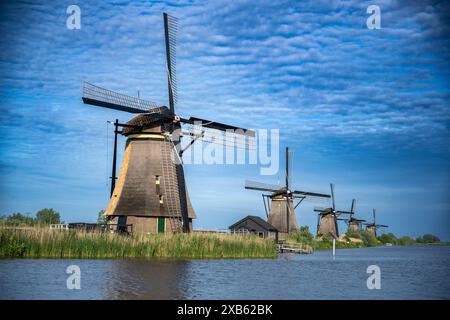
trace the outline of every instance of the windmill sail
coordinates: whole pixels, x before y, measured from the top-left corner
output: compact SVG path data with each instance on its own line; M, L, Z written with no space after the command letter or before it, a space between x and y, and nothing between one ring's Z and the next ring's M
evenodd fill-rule
M354 213L355 211L356 199L353 199L352 202L350 212Z
M177 89L176 66L176 54L178 26L178 19L165 13L163 14L164 20L165 41L166 51L167 72L168 76L169 102L170 110L173 113L175 113L175 105L177 101Z
M84 103L97 106L128 112L133 113L146 113L151 112L155 109L158 109L158 106L153 102L122 94L97 86L92 84L88 82L84 82L83 87L83 95L82 99Z
M189 119L181 119L180 121L184 123L189 123L189 125L184 127L182 132L183 136L193 139L224 146L232 148L255 150L256 148L256 143L255 132L250 130L238 128L236 129L225 129L221 126L228 127L232 127L218 122L213 124L204 120L204 122L197 122L191 123Z
M217 122L194 117L190 117L189 120L182 119L183 122L188 122L194 125L198 125L204 128L209 128L218 130L223 131L236 132L234 133L239 134L246 135L250 137L255 137L255 133L254 131L238 127L225 124Z
M245 182L245 189L256 190L260 191L273 192L278 192L281 188L280 186L276 185L272 185L258 182L247 180Z
M321 193L311 192L302 191L294 190L296 191L292 191L292 194L309 197L326 198L326 199L330 198L330 195Z

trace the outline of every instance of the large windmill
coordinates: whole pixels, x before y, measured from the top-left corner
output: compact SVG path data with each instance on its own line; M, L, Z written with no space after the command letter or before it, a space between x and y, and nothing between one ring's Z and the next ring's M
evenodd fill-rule
M364 223L365 227L366 225L366 230L372 234L376 237L377 235L377 229L381 228L385 228L389 226L385 225L379 224L376 224L376 211L377 210L373 209L373 222L371 223Z
M360 219L358 219L354 217L355 213L355 206L356 200L354 199L353 198L350 211L348 220L347 218L346 221L347 225L348 223L348 232L350 233L359 232L362 228L362 223L365 222L366 222L366 220Z
M169 107L157 105L153 102L117 93L85 82L83 89L83 103L118 110L138 115L123 125L116 120L111 192L111 197L105 213L109 224L121 227L133 225L133 231L148 232L190 232L192 228L192 219L196 217L190 201L185 181L182 163L181 136L191 139L189 146L197 139L203 139L205 130L209 129L230 136L231 132L241 135L244 139L255 136L253 131L212 121L191 117L187 119L177 115L175 111L177 100L176 69L176 47L178 23L176 18L163 13L168 86ZM117 137L119 133L127 137L125 151L116 184L116 167ZM201 129L201 133L197 134L193 131L181 131L181 124L187 124Z
M330 236L336 240L339 236L338 224L337 221L340 220L346 220L338 217L347 214L351 216L352 212L346 211L336 210L335 205L334 189L334 185L330 183L331 195L331 208L314 208L314 212L318 212L317 231L317 236Z
M263 192L262 196L266 213L268 217L268 222L275 227L276 227L279 232L286 233L297 230L298 226L295 211L298 205L307 197L330 198L331 195L304 191L291 190L291 179L289 169L290 165L289 148L286 147L285 181L285 186L270 185L257 182L246 181L245 185L245 189L254 190ZM299 201L294 206L294 199Z

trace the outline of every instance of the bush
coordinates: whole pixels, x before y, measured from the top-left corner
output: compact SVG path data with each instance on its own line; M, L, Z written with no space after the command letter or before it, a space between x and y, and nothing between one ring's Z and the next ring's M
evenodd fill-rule
M365 247L366 246L374 246L378 245L378 242L376 237L370 232L366 230L362 230L358 232L347 233L347 236L350 237L360 239L363 241Z
M312 233L310 231L308 226L301 226L300 229L295 232L291 232L289 235L289 240L292 241L304 243L309 243L312 241L313 237Z
M362 239L362 237L361 232L347 232L346 234L347 238L351 238Z
M393 233L386 233L388 234L384 234L378 237L378 239L381 243L385 244L389 243L394 245L397 244L397 239Z
M6 216L2 216L1 218L2 224L9 226L15 226L13 227L24 226L32 226L36 224L36 222L34 218L29 216L24 215L20 213L13 213L13 214Z
M332 241L326 238L316 238L312 243L314 250L327 250L332 248Z
M415 243L415 240L408 236L404 236L398 239L398 245L402 245L404 246L411 245Z

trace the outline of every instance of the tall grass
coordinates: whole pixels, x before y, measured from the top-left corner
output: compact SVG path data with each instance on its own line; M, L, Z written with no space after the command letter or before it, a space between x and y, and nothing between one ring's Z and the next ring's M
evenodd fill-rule
M103 259L126 258L190 258L194 259L205 258L272 258L276 256L276 247L273 240L263 239L253 236L196 233L190 234L140 234L126 235L106 233L96 233L80 231L52 230L41 228L20 229L0 228L0 258L14 258L18 257L41 258L99 258Z

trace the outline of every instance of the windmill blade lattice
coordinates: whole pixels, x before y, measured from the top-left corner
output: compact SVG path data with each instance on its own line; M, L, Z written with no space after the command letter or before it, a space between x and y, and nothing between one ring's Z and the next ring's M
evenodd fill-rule
M196 138L201 141L212 143L229 147L235 147L241 149L256 150L256 140L254 131L228 125L216 122L191 117L188 121L193 122L186 126L183 132L184 135L192 138ZM184 119L180 121L184 122Z
M168 78L169 98L169 103L171 112L175 113L174 109L177 102L177 86L176 63L178 26L178 19L165 13L163 14L164 20L165 39L166 49L166 57Z
M157 104L153 102L122 94L97 86L85 81L83 84L83 94L82 98L84 103L107 108L128 112L133 113L148 113L155 109L159 110Z
M267 184L253 181L247 180L245 182L245 188L247 189L264 191L271 192L276 192L280 190L281 188L280 186L276 185Z

